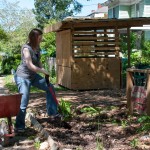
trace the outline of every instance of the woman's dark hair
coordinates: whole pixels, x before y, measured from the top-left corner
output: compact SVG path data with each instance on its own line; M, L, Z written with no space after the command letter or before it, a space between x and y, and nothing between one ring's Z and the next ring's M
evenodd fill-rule
M29 34L28 39L29 40L29 44L33 49L37 48L38 44L37 38L38 40L39 35L42 35L43 33L40 29L34 28L36 29L32 29Z

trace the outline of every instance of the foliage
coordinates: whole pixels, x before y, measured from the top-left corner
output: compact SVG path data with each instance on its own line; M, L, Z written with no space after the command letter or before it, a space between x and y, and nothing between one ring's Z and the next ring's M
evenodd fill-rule
M68 119L72 117L71 107L71 103L62 99L61 100L59 106L59 112L60 110L63 116L64 116L64 120Z
M138 122L142 124L141 129L140 127L139 131L149 131L150 129L150 116L141 116L140 118L139 116Z
M7 0L1 0L0 4L3 6L3 9L0 9L0 23L3 29L8 32L16 30L18 28L23 26L27 28L31 26L30 25L35 23L35 19L32 11L27 9L22 10L22 8L18 6L19 2L18 1L16 2L10 2Z
M12 55L15 53L20 53L20 49L23 44L26 43L28 34L31 29L36 26L37 22L36 21L33 13L32 10L25 9L23 10L18 6L18 2L9 2L6 0L2 0L0 3L3 7L3 9L0 9L0 23L1 27L5 32L8 38L4 41L0 41L0 51L1 51L7 55Z
M8 40L8 36L6 32L3 30L1 26L0 27L0 41L3 40L5 41Z
M46 50L47 53L45 54L48 55L50 57L54 57L55 55L56 48L55 37L55 33L51 32L49 33L45 33L43 36L43 40L41 44L41 49Z
M76 0L35 0L34 5L35 5L35 9L33 9L33 13L35 14L37 22L38 22L38 27L42 28L45 26L43 25L49 22L47 21L53 19L60 20L61 20L68 16L72 16L75 13L79 13L81 11L82 5Z
M2 59L1 70L0 69L1 73L6 74L10 74L11 73L11 69L15 69L16 70L18 65L20 64L21 55L19 54L15 54L12 56L6 56Z
M128 124L127 120L121 120L121 125L123 128L127 128L126 127Z
M54 68L53 67L51 71L48 63L48 59L51 57L56 57L56 46L55 37L56 39L55 33L51 32L49 33L47 33L43 34L43 39L41 45L41 49L43 53L41 56L41 61L45 69L46 69L50 72L50 76L53 78L57 77L56 76ZM52 25L52 24L56 22L55 20L51 20L46 26Z
M136 148L137 147L139 142L138 139L133 139L130 143L130 145L134 148Z
M120 36L121 40L121 47L122 53L123 53L125 57L127 57L128 51L127 40L127 36L125 34L121 34ZM130 46L131 50L136 48L136 45L135 45L137 38L137 34L135 32L131 32L130 37Z
M98 137L96 137L96 150L104 150L104 147L102 142L100 138Z
M38 150L40 147L41 142L39 141L35 141L34 143L34 147Z
M87 106L89 107L85 107L81 109L81 113L82 112L86 113L90 115L99 114L101 110L101 108L97 107L93 108L95 107Z
M150 41L144 41L142 44L142 54L141 63L146 64L150 64L150 58L149 60L150 56Z

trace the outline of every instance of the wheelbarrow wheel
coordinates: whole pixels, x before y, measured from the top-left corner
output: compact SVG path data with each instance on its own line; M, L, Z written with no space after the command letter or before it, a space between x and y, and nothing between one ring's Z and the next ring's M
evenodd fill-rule
M2 120L0 125L0 129L1 141L1 145L4 146L8 145L9 143L9 137L5 135L9 134L8 133L8 126L6 121L4 120Z

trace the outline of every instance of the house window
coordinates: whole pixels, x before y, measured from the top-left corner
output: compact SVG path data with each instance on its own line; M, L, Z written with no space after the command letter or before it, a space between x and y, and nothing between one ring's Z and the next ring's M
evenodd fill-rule
M136 9L136 17L139 17L139 3L138 3L135 5Z
M115 12L116 10L117 9L113 8L113 18L116 18Z

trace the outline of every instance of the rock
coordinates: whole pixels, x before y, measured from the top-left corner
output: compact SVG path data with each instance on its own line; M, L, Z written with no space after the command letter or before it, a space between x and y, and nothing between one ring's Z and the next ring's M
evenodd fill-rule
M41 143L40 146L39 150L45 150L49 148L49 143L45 141L46 142Z

